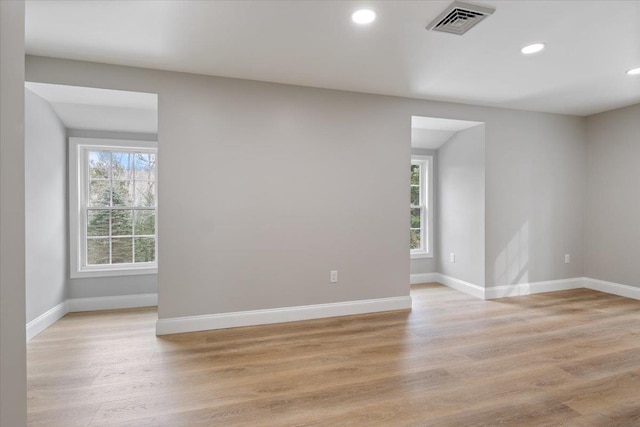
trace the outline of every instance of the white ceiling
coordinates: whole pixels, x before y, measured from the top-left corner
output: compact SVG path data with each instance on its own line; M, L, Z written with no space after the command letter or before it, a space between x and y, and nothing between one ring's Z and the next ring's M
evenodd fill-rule
M26 1L26 51L31 54L337 89L559 113L586 115L640 102L640 78L626 75L626 70L640 65L640 0L616 1L481 1L477 3L497 8L496 12L463 36L426 31L424 27L448 5L450 1L53 1ZM376 9L379 18L371 25L359 26L351 22L350 14L360 6ZM519 52L522 45L543 40L549 46L540 54L525 56Z
M439 149L442 145L454 136L459 131L483 124L482 122L468 121L427 117L416 116L412 116L412 121L411 144L412 148L418 148L435 150Z
M425 129L457 132L472 127L483 124L483 122L461 120L440 118L417 116L412 116L411 124L412 129Z
M156 134L158 128L157 105L157 94L80 87L28 82L24 84L26 88L47 100L55 112L66 127L72 129L84 129L108 131L147 133Z

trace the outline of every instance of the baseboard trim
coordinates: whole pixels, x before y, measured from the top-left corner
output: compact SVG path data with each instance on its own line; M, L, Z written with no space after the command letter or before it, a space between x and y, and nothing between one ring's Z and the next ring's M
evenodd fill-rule
M155 292L152 294L141 294L117 296L113 296L89 298L76 298L67 300L69 309L69 312L93 311L104 310L132 308L157 306L158 296Z
M397 297L271 309L165 319L158 319L156 326L156 335L162 335L176 333L276 323L395 310L411 309L411 296ZM640 288L602 280L582 277L484 288L478 285L438 273L411 274L411 284L436 282L481 299L492 299L566 290L584 288L628 298L640 300ZM57 305L30 322L26 326L26 339L29 341L70 312L105 310L157 306L158 294L137 294L133 295L69 299Z
M395 297L322 304L247 311L163 319L159 319L156 324L156 334L161 335L208 330L220 329L297 321L386 311L411 309L411 297L407 296Z
M35 319L27 323L26 328L26 340L27 342L40 333L52 325L68 313L68 305L66 300L55 306L39 316Z
M439 273L431 272L433 273L427 273L411 274L410 277L410 285L426 283L438 282L439 277Z
M585 287L585 278L574 278L535 282L517 284L491 287L484 287L449 276L437 272L438 277L436 281L444 285L468 294L480 299L496 299L508 297L523 296L540 293L551 292L573 289L577 289Z
M62 318L68 313L73 312L93 311L104 310L157 306L157 302L158 298L157 294L138 294L134 295L114 296L103 297L68 299L49 310L30 322L26 326L26 340L27 342Z
M484 299L495 299L507 297L531 295L533 294L583 288L584 284L583 278L572 278L568 279L564 279L517 284L492 287L488 287L484 289Z
M477 298L484 299L485 289L484 287L459 279L439 273L437 273L438 277L436 281L446 286L468 294Z
M640 300L640 288L628 285L619 284L619 283L605 281L597 279L587 278L583 278L584 287L589 289L633 299Z

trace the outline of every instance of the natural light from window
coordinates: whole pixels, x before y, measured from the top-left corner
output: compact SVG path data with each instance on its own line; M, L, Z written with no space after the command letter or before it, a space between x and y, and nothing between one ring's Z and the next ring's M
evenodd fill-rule
M431 245L430 241L431 225L429 207L429 193L432 169L432 158L429 156L423 156L413 155L411 159L410 178L410 251L412 258L425 257L431 256Z
M157 268L157 243L156 220L157 198L157 163L155 143L136 141L124 141L84 140L73 137L74 142L72 150L76 155L77 172L75 216L72 220L72 227L77 233L77 260L76 273L133 270Z

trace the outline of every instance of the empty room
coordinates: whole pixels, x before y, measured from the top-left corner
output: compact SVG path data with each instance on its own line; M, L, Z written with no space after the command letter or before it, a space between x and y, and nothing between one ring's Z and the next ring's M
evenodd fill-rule
M640 0L530 1L408 1L0 0L0 426L640 426Z

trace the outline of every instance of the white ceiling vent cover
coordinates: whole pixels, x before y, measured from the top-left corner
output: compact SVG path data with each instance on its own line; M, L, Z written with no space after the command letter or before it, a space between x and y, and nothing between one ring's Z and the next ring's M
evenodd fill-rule
M428 30L438 31L461 35L465 34L469 30L485 18L495 12L494 8L482 6L456 1L450 5L425 28Z

